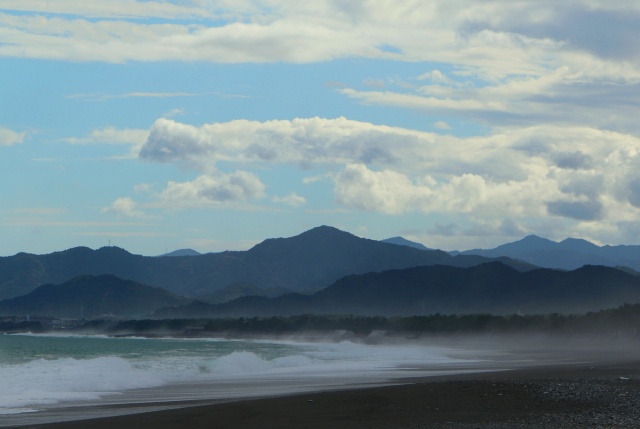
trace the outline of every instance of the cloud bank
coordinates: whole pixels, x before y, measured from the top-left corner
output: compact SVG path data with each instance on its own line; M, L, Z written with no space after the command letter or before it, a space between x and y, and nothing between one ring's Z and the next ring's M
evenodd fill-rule
M201 172L214 171L219 163L259 167L281 165L296 167L302 171L311 168L328 170L332 182L335 200L346 208L396 215L414 212L465 215L478 219L507 218L530 224L548 217L583 223L601 224L607 227L635 220L640 206L640 181L636 178L640 167L640 139L631 135L592 128L549 125L500 130L483 137L457 137L378 125L341 118L300 118L292 120L265 121L234 121L193 126L166 119L157 119L138 155L145 160L164 163L177 163ZM257 176L246 171L214 179L205 175L193 182L169 185L162 195L163 199L174 201L244 201L265 197L265 188Z
M153 208L233 207L276 204L279 210L304 210L315 198L300 191L313 183L327 185L337 206L325 210L374 212L390 217L417 213L442 220L431 227L432 234L448 235L519 234L560 229L592 239L640 233L637 219L640 206L640 121L640 43L640 3L597 0L480 1L458 0L389 0L292 2L283 0L159 1L116 0L108 2L0 0L0 58L25 58L73 62L124 63L306 64L346 61L370 61L372 73L343 82L329 75L326 89L345 103L344 117L328 118L321 110L299 118L300 112L278 111L272 120L240 119L195 125L166 118L157 119L148 129L99 128L85 136L65 140L69 143L124 143L132 146L129 155L149 163L174 164L194 175L187 180L168 180L144 207L129 197L118 198L105 212L139 218ZM116 96L80 93L68 97L70 101L192 98L202 94L178 88L127 89ZM373 106L395 115L405 111L427 119L402 127L349 119L354 105L362 112ZM277 165L295 172L301 186L270 188L269 173ZM23 143L25 134L0 127L0 147Z

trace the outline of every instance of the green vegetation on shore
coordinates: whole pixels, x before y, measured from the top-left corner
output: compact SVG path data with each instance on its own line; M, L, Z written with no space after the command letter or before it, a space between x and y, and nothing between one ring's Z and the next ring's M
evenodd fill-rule
M541 315L510 315L506 316L486 314L413 316L388 318L345 315L303 315L287 317L270 317L199 319L96 320L80 323L65 330L80 333L102 333L110 335L165 335L188 336L225 336L258 334L291 335L318 332L348 331L360 336L366 336L376 331L383 331L388 335L440 335L475 334L559 333L568 335L579 334L595 335L613 333L627 337L635 338L640 327L640 304L626 304L618 308L583 314L565 315L556 313ZM5 323L0 324L0 332L42 332L46 330L37 323Z

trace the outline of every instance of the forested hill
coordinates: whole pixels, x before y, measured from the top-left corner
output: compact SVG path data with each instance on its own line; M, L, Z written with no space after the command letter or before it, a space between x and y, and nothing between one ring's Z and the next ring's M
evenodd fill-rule
M548 269L538 269L526 272L520 272L499 262L495 262L467 268L439 265L390 270L379 273L369 273L344 277L325 289L311 296L291 294L276 298L246 297L224 304L193 303L186 306L161 310L155 314L159 317L226 317L287 316L301 314L343 314L393 316L440 314L470 314L474 313L515 314L578 313L616 307L626 303L640 303L640 278L616 269L599 266L586 266L570 272Z
M38 314L65 319L89 319L108 316L119 317L141 317L146 316L161 307L174 306L188 302L188 300L170 293L163 289L151 287L108 275L100 276L80 276L62 284L56 285L51 284L43 285L26 295L6 300L0 302L0 315L22 316Z

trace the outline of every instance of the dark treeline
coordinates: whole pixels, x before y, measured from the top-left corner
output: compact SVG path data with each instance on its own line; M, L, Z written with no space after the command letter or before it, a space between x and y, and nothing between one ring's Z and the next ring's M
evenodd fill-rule
M341 315L303 315L287 317L269 317L205 319L182 319L111 321L94 321L83 324L77 329L84 330L93 330L116 334L133 332L142 333L178 332L194 335L210 335L229 333L275 333L279 334L347 330L359 335L367 335L374 331L421 334L528 333L540 332L585 333L624 332L633 336L640 328L640 304L630 305L626 304L619 308L573 315L554 314L538 315L510 315L506 316L485 314L459 315L435 315L388 318Z
M84 322L65 329L83 333L103 333L113 335L175 335L208 336L261 333L266 334L300 334L313 332L349 331L359 336L365 336L374 331L386 331L393 334L485 334L536 333L571 333L595 334L611 332L633 336L640 330L640 304L626 304L618 308L583 314L565 315L556 313L541 315L493 315L489 314L447 315L436 314L425 316L397 317L392 318L343 315L304 315L285 317L224 318L216 319L150 319L118 321L114 320L96 320ZM36 322L6 323L0 324L0 332L41 332L50 330Z
M6 322L0 322L0 333L5 332L33 332L35 333L44 332L45 330L41 323L39 322L24 321L18 322L4 321Z

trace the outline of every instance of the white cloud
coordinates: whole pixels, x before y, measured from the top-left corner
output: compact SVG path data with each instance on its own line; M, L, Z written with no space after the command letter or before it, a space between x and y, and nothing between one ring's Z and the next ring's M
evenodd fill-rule
M84 137L71 137L62 139L65 143L74 144L121 144L130 146L127 154L122 156L125 158L137 158L139 150L143 146L147 139L149 134L149 130L139 129L118 129L114 127L108 127L94 130Z
M185 109L183 108L174 108L164 114L163 117L168 118L184 115L185 113Z
M360 52L373 56L378 50L362 39L350 37L350 33L343 30L310 25L294 20L273 22L268 24L233 22L217 27L208 27L200 23L187 24L169 23L141 23L134 21L90 20L78 18L35 16L20 16L0 14L0 36L5 43L0 46L0 56L36 58L76 61L99 61L116 63L130 61L165 61L170 60L193 61L207 61L225 63L258 62L275 62L282 61L303 63L334 59Z
M428 80L435 84L446 85L456 85L457 83L453 80L448 77L443 73L439 70L436 69L431 71L424 73L417 77L418 81L424 80Z
M594 128L544 125L517 129L502 129L483 137L457 137L377 125L340 118L334 119L310 118L287 121L241 121L193 126L165 119L156 121L140 154L143 159L159 162L177 162L204 171L214 171L218 162L260 166L273 165L292 165L303 169L310 167L340 172L332 175L336 199L344 206L386 213L404 213L414 211L429 213L473 213L487 216L507 213L512 216L542 217L550 214L580 221L628 221L637 215L635 206L640 205L640 187L636 172L640 170L640 138L627 134L599 130ZM172 193L189 189L195 195L198 187L191 183L185 187L174 183Z
M110 206L102 209L102 213L108 213L130 218L144 218L148 217L143 211L138 208L138 204L134 200L129 197L122 197L116 199Z
M538 76L558 68L577 56L589 60L596 59L608 65L637 67L640 60L640 47L620 41L636 40L639 32L637 24L638 7L631 2L620 2L615 8L604 1L585 2L576 0L526 2L439 0L429 2L382 0L359 2L338 2L331 0L293 3L285 0L220 2L194 1L189 4L119 0L107 2L76 2L69 0L46 2L31 0L0 0L0 10L21 12L0 14L2 44L0 55L80 61L104 61L108 62L181 60L229 63L244 62L314 62L349 57L377 58L417 62L422 61L454 65L461 71L499 80L511 75ZM431 81L440 84L450 79L442 72L430 75ZM594 38L592 28L604 29ZM587 21L590 25L581 27L578 23ZM146 17L162 19L141 20Z
M197 207L204 207L213 205L241 203L251 200L263 198L265 194L265 185L254 174L244 171L237 171L226 175L221 173L202 175L192 181L186 182L176 182L170 181L165 189L159 196L159 204L166 208L179 209Z
M149 130L139 129L117 129L113 127L104 128L92 130L87 136L78 138L79 137L73 137L64 139L65 142L73 144L88 144L99 143L122 144L126 144L141 145L145 143L149 134Z
M19 133L7 128L5 128L0 126L0 146L9 146L22 143L24 141L26 134L25 132Z
M640 68L623 70L594 60L575 58L572 64L532 77L515 76L482 86L439 84L418 87L412 90L384 91L369 90L363 91L350 88L341 88L341 94L365 104L414 109L437 115L447 114L460 116L495 127L514 126L525 126L543 123L584 124L626 132L640 132L640 126L633 115L628 114L629 106L636 104L637 95L640 90Z
M330 119L316 118L302 118L291 120L277 120L262 122L245 120L208 124L198 127L163 118L156 121L151 128L148 140L140 150L140 158L160 162L182 162L205 169L220 161L250 163L283 163L305 166L316 164L344 164L350 162L393 164L396 157L404 157L403 152L417 152L420 146L429 144L434 138L431 134L349 120L345 118Z
M350 164L335 177L335 196L340 203L350 207L371 211L377 211L390 214L402 214L410 212L435 213L463 213L491 216L509 214L519 216L525 215L544 216L546 201L559 194L552 181L541 178L529 178L523 181L492 182L478 175L466 174L451 177L439 182L429 175L414 180L404 174L392 170L373 171L360 164Z
M60 0L44 2L40 0L0 0L0 9L24 12L33 12L47 14L73 15L98 18L178 18L213 17L207 10L192 7L176 5L166 1L156 2L152 1L120 0L112 0L108 2L90 1L79 2L74 0Z
M447 122L443 121L438 121L433 124L433 126L436 128L442 130L451 130L452 128Z
M416 206L426 206L433 191L427 186L415 185L408 177L395 171L385 170L375 173L362 164L350 164L335 178L335 189L337 200L344 205L371 211L379 211L384 213L395 214L406 212Z
M294 192L290 194L285 196L276 196L272 198L272 202L280 203L294 207L302 205L306 203L306 199Z

